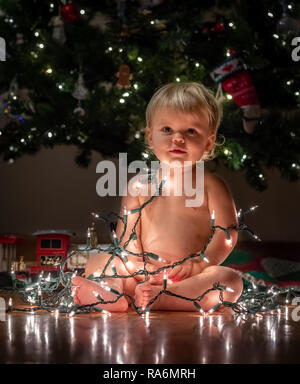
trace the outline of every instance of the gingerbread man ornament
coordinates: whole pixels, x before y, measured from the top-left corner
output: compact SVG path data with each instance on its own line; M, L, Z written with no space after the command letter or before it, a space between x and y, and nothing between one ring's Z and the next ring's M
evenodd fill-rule
M130 79L131 81L133 77L134 76L130 73L130 69L128 65L122 65L119 67L119 71L114 75L118 78L117 86L120 90L123 88L127 89L131 87Z

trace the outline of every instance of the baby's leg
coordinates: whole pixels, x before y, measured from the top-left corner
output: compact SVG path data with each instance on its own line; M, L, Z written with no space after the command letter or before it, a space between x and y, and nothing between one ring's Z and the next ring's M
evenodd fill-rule
M72 282L75 286L74 302L79 305L93 304L99 301L95 295L95 291L99 295L106 301L113 301L118 296L114 293L108 291L98 283L78 276L72 278ZM85 276L87 277L97 272L100 274L103 270L108 261L111 256L110 254L100 253L92 256L87 262L85 272ZM110 288L121 293L125 291L131 290L133 294L136 284L134 278L108 278L103 279L103 283ZM124 297L122 297L114 303L104 304L98 304L97 307L114 312L119 312L126 311L128 307L128 300ZM118 257L114 257L113 261L109 265L104 273L108 275L113 275L112 265L114 265L118 275L129 275L122 261Z
M201 295L207 290L211 288L215 282L220 282L220 284L228 287L234 290L233 292L223 291L223 300L228 301L235 302L241 294L243 289L243 285L241 277L236 272L230 268L221 266L209 266L200 273L182 281L168 285L167 288L170 292L189 298L195 298ZM172 296L161 294L158 298L151 306L150 309L155 310L193 311L197 310L192 301L185 300ZM144 306L163 288L160 286L153 286L146 282L137 286L136 289L136 301L139 305ZM204 311L207 311L219 302L219 297L220 291L216 290L208 293L199 303Z

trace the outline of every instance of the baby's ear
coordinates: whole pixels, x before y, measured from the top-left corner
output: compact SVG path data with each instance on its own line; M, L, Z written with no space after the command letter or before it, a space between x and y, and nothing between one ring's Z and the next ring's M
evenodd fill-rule
M152 143L152 132L151 128L147 126L145 130L145 138L146 142L151 150L152 146L153 148Z
M208 137L206 145L205 152L209 152L213 147L216 139L216 134L213 134Z

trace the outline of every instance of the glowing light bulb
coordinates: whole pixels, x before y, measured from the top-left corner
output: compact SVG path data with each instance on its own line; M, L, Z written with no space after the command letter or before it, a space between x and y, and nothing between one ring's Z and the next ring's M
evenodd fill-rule
M163 289L166 289L167 285L167 274L166 270L164 270L163 281Z
M221 305L220 301L219 303L218 303L209 310L208 313L211 313L217 310Z
M136 189L140 189L142 186L142 184L138 181L137 181L134 186L135 186Z
M212 212L210 221L210 225L211 227L214 226L215 220L215 212L213 209Z
M225 241L228 246L232 246L232 240L230 239L226 239Z
M134 264L130 261L127 261L126 263L129 269L133 269L134 268Z
M124 262L127 263L128 263L128 260L126 256L127 255L126 252L122 251L121 254L121 256Z

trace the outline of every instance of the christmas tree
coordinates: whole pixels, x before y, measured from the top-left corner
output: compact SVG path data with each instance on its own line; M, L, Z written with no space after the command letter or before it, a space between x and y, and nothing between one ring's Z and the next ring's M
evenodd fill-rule
M292 56L294 38L300 31L300 7L293 2L279 1L225 1L221 3L207 0L182 2L167 0L67 1L42 1L0 0L0 35L5 41L6 61L1 62L0 81L0 152L4 160L11 163L24 154L34 154L42 147L52 147L56 145L75 145L78 149L77 164L88 167L93 149L105 156L116 156L120 152L127 152L129 161L140 159L152 160L144 142L145 108L155 90L168 82L198 81L211 88L223 103L224 117L219 132L227 140L217 148L215 163L222 164L233 170L242 170L250 185L259 190L265 189L268 184L264 171L268 168L276 168L290 181L298 180L300 159L300 78L299 63Z

